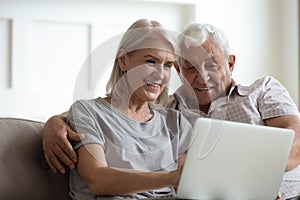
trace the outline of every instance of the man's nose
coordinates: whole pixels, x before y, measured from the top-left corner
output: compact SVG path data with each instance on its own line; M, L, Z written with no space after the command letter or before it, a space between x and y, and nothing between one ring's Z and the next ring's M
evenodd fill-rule
M203 68L205 67L199 67L198 69L197 67L197 71L196 74L197 72L196 78L199 83L207 83L207 82L209 79L209 74L207 70L205 69Z

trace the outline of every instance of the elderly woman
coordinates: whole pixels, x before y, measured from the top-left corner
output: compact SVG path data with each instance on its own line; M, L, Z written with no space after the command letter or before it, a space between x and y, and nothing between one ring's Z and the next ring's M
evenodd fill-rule
M120 43L110 79L107 85L108 97L89 100L81 100L74 103L68 112L67 121L73 130L86 136L81 141L73 143L78 155L77 169L70 171L70 196L74 199L104 199L127 198L141 198L167 196L172 196L172 188L178 186L181 170L181 165L185 157L178 158L187 150L191 128L189 122L177 111L160 107L155 103L162 103L167 96L166 86L170 79L171 69L175 61L175 54L176 48L174 44L172 35L157 22L142 19L135 22L125 33Z

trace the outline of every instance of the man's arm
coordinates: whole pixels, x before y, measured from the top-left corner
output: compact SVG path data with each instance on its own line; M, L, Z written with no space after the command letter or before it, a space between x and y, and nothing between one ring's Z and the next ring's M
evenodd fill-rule
M73 149L69 139L75 141L80 141L84 136L75 132L67 125L66 120L66 112L61 115L57 115L52 117L48 119L43 128L43 145L44 155L49 166L54 173L61 172L62 174L66 173L65 167L62 165L65 165L71 169L75 169L75 164L77 161L77 157L76 153Z
M286 167L286 171L292 170L293 168L297 167L300 163L300 118L297 116L280 116L282 117L278 117L267 119L265 120L265 124L268 126L270 126L282 128L286 128L294 130L295 134L295 135L292 148L290 154L288 162Z

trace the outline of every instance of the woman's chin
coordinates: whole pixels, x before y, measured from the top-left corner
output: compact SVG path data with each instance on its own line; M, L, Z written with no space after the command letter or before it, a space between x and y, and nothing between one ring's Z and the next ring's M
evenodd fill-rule
M147 101L152 102L157 100L159 96L159 94L147 94L146 97Z

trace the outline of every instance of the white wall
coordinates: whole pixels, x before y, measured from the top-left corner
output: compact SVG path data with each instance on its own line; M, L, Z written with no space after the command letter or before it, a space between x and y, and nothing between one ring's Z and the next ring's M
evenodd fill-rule
M199 0L197 4L196 15L197 21L214 24L224 30L228 37L231 47L232 53L236 55L236 63L233 77L240 83L248 84L260 77L268 75L274 76L286 86L295 102L299 105L299 89L298 85L299 79L299 71L298 26L298 0L292 0L212 0L208 1L204 0Z
M100 91L95 91L95 85L91 85L96 76L88 61L89 55L106 41L113 37L122 33L137 19L146 18L157 20L172 30L180 30L183 25L194 19L194 6L192 2L175 1L167 2L127 0L63 0L59 1L45 0L38 1L34 0L9 0L0 2L0 96L0 117L21 117L34 119L45 120L50 116L66 111L73 102L74 89L77 75L80 71L84 78L82 86L84 91L82 98L87 98L86 94L95 93L104 93L105 86L103 82L97 89ZM103 54L96 56L104 58L109 50L104 49ZM106 69L99 62L95 68Z
M149 18L158 20L170 29L178 31L186 24L193 21L211 23L223 29L227 34L231 43L232 51L237 57L235 70L233 76L239 82L247 84L260 77L267 75L272 75L281 81L288 89L298 105L299 94L298 21L298 0L292 0L192 0L80 0L63 0L59 1L43 0L36 1L32 0L0 0L0 117L22 117L34 119L45 120L50 116L67 110L73 101L74 86L77 74L88 62L87 58L107 40L123 32L131 23L140 18ZM84 85L86 93L103 94L106 80L98 81L101 85L97 88L93 88L94 72L89 66L83 70L84 78Z
M297 101L298 108L300 104L299 75L299 19L298 6L299 1L295 0L281 0L282 16L281 14L282 20L282 27L280 31L282 32L282 39L281 52L282 58L280 72L282 81L289 90L292 97Z

